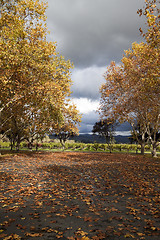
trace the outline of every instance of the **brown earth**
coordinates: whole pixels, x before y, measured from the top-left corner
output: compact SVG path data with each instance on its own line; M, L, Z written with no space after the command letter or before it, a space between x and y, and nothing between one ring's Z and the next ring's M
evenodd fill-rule
M160 239L160 227L159 210L160 196L159 192L160 182L160 159L154 159L146 156L122 154L62 152L50 153L39 152L37 153L9 155L0 157L0 239L8 240L11 239L36 239L40 240L55 239L80 239L84 240L93 239L139 239L156 240Z

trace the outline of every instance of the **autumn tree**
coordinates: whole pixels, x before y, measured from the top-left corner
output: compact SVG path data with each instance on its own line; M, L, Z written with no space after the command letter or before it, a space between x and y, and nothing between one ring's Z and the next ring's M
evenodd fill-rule
M22 115L22 111L18 112L14 109L11 110L14 111L14 115L9 119L8 118L7 124L4 124L3 129L11 144L11 148L12 150L14 146L18 151L19 149L20 143L24 140L28 142L28 147L29 145L30 149L34 141L42 140L48 131L48 126L46 118L46 114L44 110L42 115L40 111L40 108L38 112L34 111L36 110L28 109L28 105L26 109L25 108ZM8 109L8 113L10 116L10 113ZM48 111L46 108L46 112Z
M107 116L113 117L120 121L120 122L127 121L131 124L134 132L136 135L135 127L137 123L140 127L140 131L142 135L142 139L138 142L141 144L141 153L144 153L145 141L145 134L148 133L150 140L154 136L149 129L154 129L154 133L158 132L160 128L160 91L159 93L160 85L159 70L160 50L159 45L158 32L155 30L155 37L153 30L152 32L153 15L149 14L146 14L148 26L148 32L144 36L146 39L146 43L139 43L141 44L133 43L132 45L132 49L125 51L125 54L121 61L121 63L118 67L113 61L110 66L109 66L105 75L106 83L101 88L101 101L100 112L102 117ZM146 1L147 5L145 11L151 11L153 14L153 8L156 9L156 4L148 6L150 1ZM160 142L156 142L156 145L152 144L154 155L156 155L156 148ZM159 30L159 26L157 21L157 17L155 14L154 23ZM152 143L155 142L155 137Z
M147 60L147 55L151 60L151 48L144 44L136 44L136 43L132 45L132 50L126 51L126 55L123 57L121 65L117 66L113 63L109 66L105 76L106 82L101 88L101 102L100 113L104 116L108 116L116 118L119 122L128 121L131 125L135 134L136 134L135 127L138 122L141 129L140 131L142 134L142 138L139 142L141 145L141 153L144 154L145 140L144 136L147 132L149 135L149 130L152 125L155 133L159 131L159 118L160 108L159 85L159 81L157 73L159 67L158 64L158 60L153 56L155 58L154 61L149 64ZM154 136L150 133L150 137Z
M147 133L147 129L144 129L145 125L144 126L142 122L142 125L141 122L139 123L135 123L132 127L131 135L132 137L131 136L132 141L134 141L140 145L141 145L141 154L144 154L145 146L145 145L149 144L149 135Z
M60 141L61 144L64 151L65 145L66 140L73 136L78 135L79 132L78 127L81 121L81 116L77 110L75 105L73 104L69 104L67 108L63 109L63 111L61 111L60 119L58 120L56 125L53 128L56 135Z
M144 144L144 147L147 143L150 146L151 145L153 149L152 150L152 156L156 156L156 152L155 152L159 144L160 140L160 132L155 132L155 129L150 126L149 127L147 130L147 131L142 131L141 126L137 124L134 128L133 132L132 130L131 133L132 137L131 138L132 140L137 142L141 144L141 145ZM155 145L153 148L154 143ZM145 134L143 133L145 132Z
M60 141L61 144L64 151L65 147L65 142L71 137L75 136L76 134L73 132L71 130L67 124L65 126L61 127L61 128L58 132L57 134L56 132L56 135Z
M115 128L117 124L116 124L115 120L111 119L102 119L104 120L100 120L100 121L95 123L93 127L92 132L93 134L97 134L105 138L106 142L108 145L108 147L110 151L111 154L112 150L112 145L114 141Z
M26 136L31 132L33 133L28 125L28 118L30 122L30 126L33 125L32 129L38 133L40 129L43 131L49 132L55 123L57 123L57 116L61 114L61 110L67 108L66 100L70 95L70 89L72 82L70 76L70 69L73 67L69 60L67 62L63 57L58 55L56 51L56 43L47 41L47 35L46 18L45 13L47 5L44 1L24 0L1 0L0 3L1 10L0 21L0 77L0 119L1 129L4 128L8 132L11 128L11 124L16 121L21 121L20 116L23 118L23 124ZM29 115L34 114L32 121Z
M147 31L146 32L142 29L141 28L139 29L146 42L154 48L157 48L157 50L160 46L160 40L159 42L160 36L160 0L145 0L145 7L142 9L140 9L136 12L140 15L138 16L145 16L147 21L146 23L147 27Z

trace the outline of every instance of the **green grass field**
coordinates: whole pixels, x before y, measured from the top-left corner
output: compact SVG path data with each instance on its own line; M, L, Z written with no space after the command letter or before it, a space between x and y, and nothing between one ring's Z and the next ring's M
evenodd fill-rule
M38 146L38 150L41 151L73 151L80 152L78 151L89 152L109 152L109 148L107 144L102 143L88 143L74 142L73 140L65 142L65 149L63 149L59 141L55 140L57 141L39 143ZM141 146L136 144L112 144L112 152L116 153L137 153L137 154L141 152ZM0 150L2 155L4 153L2 152L9 151L10 153L10 143L8 142L2 142L1 140L0 145ZM20 145L20 151L26 151L30 149L28 149L28 145L26 142L22 142ZM150 154L151 152L151 147L148 145L146 145L145 148L145 152L146 154ZM32 149L29 150L36 151L36 144L33 144ZM160 154L160 145L157 149L157 154ZM16 148L14 148L13 151L16 151Z

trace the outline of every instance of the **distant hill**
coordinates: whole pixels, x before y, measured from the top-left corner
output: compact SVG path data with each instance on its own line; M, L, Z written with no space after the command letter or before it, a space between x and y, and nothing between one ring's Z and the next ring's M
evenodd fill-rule
M79 134L81 135L70 138L71 139L75 140L76 142L91 143L97 142L98 143L105 143L105 138L103 137L97 136L99 135L87 134ZM129 143L129 139L127 138L130 136L123 136L119 135L114 137L117 144L118 143Z
M128 122L124 122L123 124L120 124L116 127L115 132L118 134L114 137L116 142L117 143L130 143L130 139L129 141L131 126ZM80 133L79 136L71 137L70 140L74 140L75 142L92 143L96 142L99 143L105 143L105 138L103 137L98 136L100 135L96 135L85 133ZM55 139L53 138L57 138L53 135L50 135L50 138ZM122 135L119 135L120 134Z
M70 138L70 140L74 140L76 142L91 143L97 142L98 143L105 143L105 138L103 137L97 136L99 135L87 134L79 134L79 136L75 136ZM117 144L118 143L130 143L129 139L127 138L130 136L126 136L118 135L114 137ZM49 137L51 138L57 138L53 135L51 136Z

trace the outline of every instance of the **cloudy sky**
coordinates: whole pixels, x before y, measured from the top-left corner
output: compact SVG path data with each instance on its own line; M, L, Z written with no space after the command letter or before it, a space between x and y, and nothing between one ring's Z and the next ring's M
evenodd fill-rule
M70 59L74 66L72 74L73 85L71 89L73 92L72 96L78 108L83 115L80 130L81 133L90 132L94 124L99 118L98 114L95 112L98 106L100 96L99 89L104 80L103 74L105 73L107 67L112 60L118 64L123 56L124 51L131 47L131 43L142 41L139 31L140 27L144 28L144 19L139 17L137 13L138 9L144 6L144 0L48 0L47 19L47 24L50 34L48 40L57 42L57 51L67 59Z

